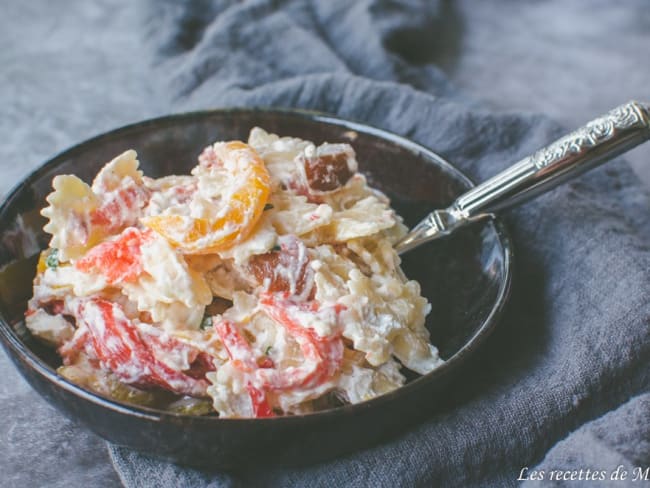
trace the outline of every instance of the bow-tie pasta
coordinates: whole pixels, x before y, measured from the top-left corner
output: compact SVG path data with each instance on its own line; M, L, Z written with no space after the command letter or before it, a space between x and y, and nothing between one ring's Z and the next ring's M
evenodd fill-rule
M383 194L369 187L358 167L355 152L349 144L323 144L270 134L256 127L247 141L218 142L204 149L190 174L152 178L142 175L135 151L127 151L102 167L91 186L74 175L55 176L43 215L49 219L44 229L52 236L49 249L42 252L25 321L32 334L56 348L63 363L58 372L70 380L112 399L189 414L229 417L261 417L302 414L374 398L405 384L404 368L423 375L442 363L424 325L430 308L417 283L404 278L393 244L407 231Z

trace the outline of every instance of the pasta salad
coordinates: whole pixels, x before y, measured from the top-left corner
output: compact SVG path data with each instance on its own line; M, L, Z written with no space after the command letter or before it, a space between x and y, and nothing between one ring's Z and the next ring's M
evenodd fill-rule
M254 127L247 142L218 142L204 149L191 173L153 179L142 174L135 150L128 150L105 165L90 185L73 175L56 176L43 215L49 220L43 229L52 236L49 248L41 253L25 324L34 336L56 348L64 363L57 372L74 382L113 399L182 413L226 417L262 417L303 414L347 403L358 403L396 389L405 383L402 367L422 375L443 364L424 324L430 307L417 282L406 279L392 245L407 231L383 194L369 187L358 170L355 152L349 144L323 144L271 134Z

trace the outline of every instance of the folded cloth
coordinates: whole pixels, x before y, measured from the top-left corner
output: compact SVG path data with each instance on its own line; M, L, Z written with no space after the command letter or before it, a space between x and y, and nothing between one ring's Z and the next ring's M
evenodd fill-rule
M532 470L573 469L610 470L622 463L632 468L650 460L648 440L648 390L650 261L648 199L627 166L616 161L507 215L514 236L517 262L512 301L499 329L466 375L451 386L452 406L387 444L315 466L293 469L251 469L243 473L210 474L169 464L123 448L111 447L112 460L125 486L324 486L511 485ZM559 136L563 130L541 116L494 114L462 99L427 58L427 49L444 23L445 2L415 1L312 1L260 1L169 4L149 20L150 39L157 48L157 70L165 71L178 110L228 106L273 106L318 109L392 130L428 146L480 181Z
M639 485L648 480L648 462L650 458L650 392L637 396L615 410L597 419L587 423L563 440L557 443L549 452L541 464L536 467L535 471L545 473L546 479L550 478L553 471L561 473L561 481L569 481L572 486L593 486L595 482L604 482L615 486L633 484ZM533 472L528 470L519 476L528 479L525 486L534 486L539 482L532 480Z
M166 463L120 447L109 447L114 466L126 487L231 486L509 486L534 471L569 470L614 470L621 464L630 470L650 463L648 392L650 347L650 306L646 297L650 288L650 200L626 165L618 160L507 214L506 221L512 231L517 259L513 296L500 326L462 377L447 389L445 407L424 423L382 445L318 465L292 469L251 469L243 473L207 473ZM9 117L0 119L0 128L18 127L0 153L7 162L24 156L35 162L59 148L116 125L167 112L235 106L300 107L325 111L394 131L432 148L479 182L559 136L564 130L542 116L526 114L495 114L457 92L435 65L440 42L455 42L449 28L453 13L450 2L425 0L230 1L224 0L151 1L126 8L122 0L103 0L97 3L80 2L63 17L57 17L58 7L45 0L37 4L52 17L64 19L68 32L110 32L77 52L78 58L52 57L38 50L22 53L49 76L36 76L7 99ZM0 383L1 428L11 440L27 421L13 413L17 401L26 420L36 416L42 421L12 459L26 466L56 451L57 459L82 458L82 468L94 462L71 450L71 440L83 435L53 414L48 417L28 389L18 398L7 382ZM47 38L51 52L63 52L72 41L83 44L87 39L81 33L76 41L55 34ZM66 76L90 80L71 96L66 96ZM78 474L59 486L77 485L84 476ZM2 31L26 36L7 22ZM25 167L6 167L12 178ZM3 375L11 375L9 365L0 361ZM37 8L14 4L9 10ZM22 72L10 63L9 75ZM115 59L137 60L117 66ZM91 25L75 25L80 17ZM45 483L47 471L37 477Z

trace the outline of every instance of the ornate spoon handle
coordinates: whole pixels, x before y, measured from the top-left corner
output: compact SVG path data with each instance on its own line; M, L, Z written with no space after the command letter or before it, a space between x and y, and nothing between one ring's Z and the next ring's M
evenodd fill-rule
M565 136L525 158L499 174L480 184L459 197L449 208L432 212L395 246L398 252L402 253L428 241L450 233L456 228L476 220L491 216L497 211L513 206L547 191L564 182L625 152L650 138L650 105L631 101L588 123L579 129Z

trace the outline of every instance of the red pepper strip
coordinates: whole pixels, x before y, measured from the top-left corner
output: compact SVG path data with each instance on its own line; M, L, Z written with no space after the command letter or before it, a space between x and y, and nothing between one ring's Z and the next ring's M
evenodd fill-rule
M221 340L224 345L233 364L236 368L248 373L251 373L258 369L252 350L248 342L239 331L234 323L226 319L215 324L214 327ZM255 388L249 381L247 388L250 397L254 415L256 417L270 417L275 416L268 402L265 391Z
M102 202L101 206L90 213L91 224L97 225L105 227L110 234L121 230L124 226L136 224L139 214L139 210L145 207L149 200L149 192L145 187L139 186L133 182L128 186L101 194Z
M141 246L151 240L153 235L152 231L148 230L142 231L135 228L127 228L115 239L101 243L93 248L82 258L76 262L75 267L81 271L90 273L95 272L104 276L110 285L122 282L135 281L143 273L141 254Z
M156 357L167 354L174 353L181 355L187 355L190 364L195 361L200 351L198 349L175 338L166 334L158 335L145 330L139 329L139 333L147 344L148 347Z
M59 347L57 351L62 358L64 365L69 365L73 363L79 352L81 352L85 347L88 341L88 328L82 325L75 332L72 338L61 346Z
M305 360L305 365L297 367L291 367L281 370L260 367L254 357L250 345L231 321L223 321L214 326L224 345L234 366L238 369L247 373L255 374L265 386L275 390L292 388L304 386L320 373L319 368L323 362L315 345L311 341L299 339L300 344Z
M144 341L151 350L154 356L158 358L167 354L186 355L191 368L183 372L194 379L204 379L207 372L217 370L210 356L206 353L189 344L183 342L174 337L167 334L158 335L141 330L137 331L143 336Z
M316 386L321 382L320 380L323 376L325 364L317 346L313 341L300 337L296 337L297 342L299 343L304 360L303 364L299 366L292 366L283 370L275 369L262 369L258 370L257 375L270 389L277 390L287 390L297 388L306 388Z
M269 417L274 417L275 415L273 411L270 407L267 400L265 392L256 388L250 383L248 383L247 387L253 408L254 415L256 418Z
M245 372L251 372L257 369L257 365L250 345L240 332L234 323L228 320L224 320L219 322L214 326L216 331L225 347L234 366Z
M307 302L295 303L270 294L262 294L260 303L271 318L285 327L300 345L304 358L314 364L311 368L301 367L289 368L283 373L277 370L263 370L258 373L275 389L286 389L298 387L315 387L327 380L339 369L343 356L343 343L339 333L324 337L318 335L314 329L303 327L291 314L291 309L314 312L318 310L318 304L314 302ZM342 310L338 307L334 309L337 314Z
M80 304L78 314L80 320L89 330L94 351L101 364L126 383L142 386L156 386L180 394L200 397L206 394L207 382L195 379L181 372L174 370L156 358L141 337L133 324L128 320L120 306L102 299L93 299Z

